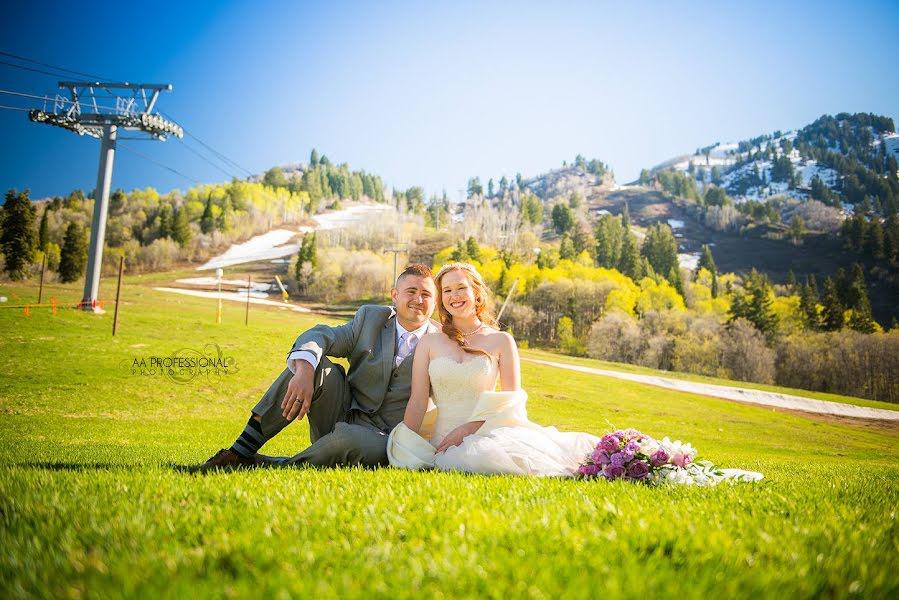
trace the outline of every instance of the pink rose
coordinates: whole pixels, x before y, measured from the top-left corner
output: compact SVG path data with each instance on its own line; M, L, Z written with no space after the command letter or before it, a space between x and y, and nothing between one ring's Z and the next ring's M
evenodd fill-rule
M674 455L671 459L672 463L679 467L685 468L692 463L692 457L688 454L683 453L679 453Z
M668 453L664 449L660 449L651 455L650 460L653 466L659 467L667 463L670 457Z
M609 454L605 450L597 449L592 452L592 458L595 463L602 465L610 463Z
M618 438L611 434L606 434L601 440L599 445L600 449L604 450L609 453L617 452L620 448L621 442Z

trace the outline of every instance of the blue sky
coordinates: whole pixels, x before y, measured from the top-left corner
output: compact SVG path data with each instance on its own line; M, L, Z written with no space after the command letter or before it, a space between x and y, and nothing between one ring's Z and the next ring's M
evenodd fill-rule
M428 193L458 195L470 176L492 177L539 174L579 154L607 162L621 182L635 179L640 169L708 144L801 127L825 113L872 112L899 118L899 79L894 71L899 52L899 2L753 2L588 2L316 3L202 1L143 5L135 3L5 3L0 10L0 51L116 80L171 83L174 88L157 106L202 140L254 174L275 165L306 160L313 146L333 160L380 175L393 187L423 185ZM25 112L3 109L0 114L3 143L0 182L3 188L30 188L37 198L95 186L99 141L52 127L30 123ZM152 186L162 191L246 175L241 169L220 163L192 138L163 142L132 141L121 144L187 176L176 174L122 148L117 154L112 186L128 188ZM59 78L0 65L0 90L53 95ZM35 107L39 102L0 94L0 105ZM44 69L37 65L0 56L0 61ZM221 171L195 155L191 149L220 165Z

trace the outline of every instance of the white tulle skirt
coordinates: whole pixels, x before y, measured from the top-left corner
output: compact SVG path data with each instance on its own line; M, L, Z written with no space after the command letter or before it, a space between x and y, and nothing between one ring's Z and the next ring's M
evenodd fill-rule
M553 427L537 427L532 428L518 427L503 427L491 430L485 435L474 434L466 437L460 445L452 447L434 456L434 467L440 470L487 474L517 475L547 477L554 476L574 477L580 464L599 442L599 438L586 433L562 432Z

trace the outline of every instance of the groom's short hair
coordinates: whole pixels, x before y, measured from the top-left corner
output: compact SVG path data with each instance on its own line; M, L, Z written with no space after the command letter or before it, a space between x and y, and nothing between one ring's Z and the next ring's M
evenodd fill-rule
M402 278L408 275L412 275L420 277L433 278L433 275L431 269L425 265L420 263L412 263L407 266L398 277L396 281L396 287L399 287L399 283Z

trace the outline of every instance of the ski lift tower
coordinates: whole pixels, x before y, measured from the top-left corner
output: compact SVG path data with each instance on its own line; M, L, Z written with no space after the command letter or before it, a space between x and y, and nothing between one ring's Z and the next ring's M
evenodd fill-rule
M34 122L58 126L81 135L87 135L102 140L96 187L94 194L94 207L83 298L79 306L83 310L103 312L97 304L100 275L117 134L119 129L142 132L154 139L163 141L170 135L183 138L183 128L153 112L160 92L172 90L171 84L142 84L86 82L59 82L59 88L68 90L69 99L57 93L52 111L34 109L29 114L29 119ZM107 106L102 103L113 101L116 106Z

